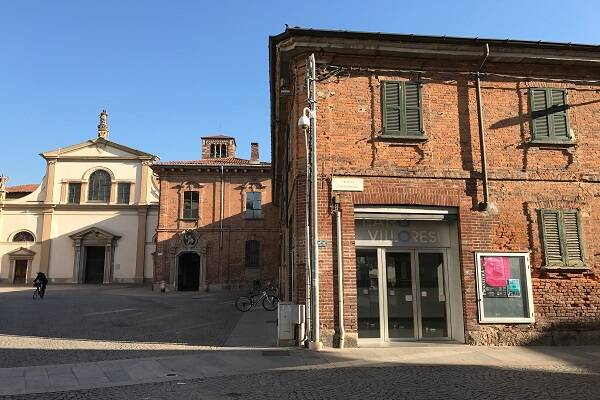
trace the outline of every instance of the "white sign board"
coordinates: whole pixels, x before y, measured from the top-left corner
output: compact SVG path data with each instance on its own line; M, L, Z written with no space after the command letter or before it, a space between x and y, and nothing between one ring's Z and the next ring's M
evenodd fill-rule
M362 178L340 177L335 177L335 175L332 179L332 191L355 191L362 192L364 189L364 181Z

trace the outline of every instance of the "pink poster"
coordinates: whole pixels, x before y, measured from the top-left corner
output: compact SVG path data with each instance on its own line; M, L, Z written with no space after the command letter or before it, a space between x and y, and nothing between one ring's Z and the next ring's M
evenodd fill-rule
M483 265L485 273L485 282L487 286L496 287L505 287L510 276L510 261L509 257L483 257Z

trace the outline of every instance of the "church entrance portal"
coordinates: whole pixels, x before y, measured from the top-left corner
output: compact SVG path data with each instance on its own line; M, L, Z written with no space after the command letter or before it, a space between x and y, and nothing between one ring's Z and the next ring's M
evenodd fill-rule
M197 253L191 252L186 252L179 255L178 260L178 281L177 290L182 291L198 291L200 286L200 257Z
M85 276L84 283L102 284L103 282L105 259L105 247L95 246L86 246L85 271Z

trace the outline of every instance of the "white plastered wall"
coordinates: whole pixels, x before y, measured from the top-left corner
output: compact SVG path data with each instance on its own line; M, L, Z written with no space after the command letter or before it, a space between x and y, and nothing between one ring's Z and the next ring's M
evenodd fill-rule
M36 252L32 262L32 270L30 276L34 276L39 270L41 245L39 241L42 227L42 216L40 211L11 210L3 209L0 221L0 280L4 281L8 279L10 266L9 253L22 247ZM36 242L12 242L12 238L16 232L23 231L28 231L34 235Z
M74 270L74 252L73 241L69 236L91 227L97 227L114 235L121 236L115 248L113 280L118 281L132 281L135 275L137 237L138 215L136 210L116 211L96 211L92 213L85 211L55 211L52 226L52 241L50 258L49 277L62 281L72 279Z
M77 181L88 180L91 173L99 169L105 170L111 174L111 180L120 181L136 182L135 190L136 192L135 202L139 201L139 184L137 184L141 175L141 164L137 161L107 161L103 160L99 161L89 160L91 161L69 161L57 162L55 169L55 179L53 197L53 203L60 203L61 197L62 181ZM84 193L84 199L87 198L87 193Z
M137 208L131 205L141 202L143 168L147 168L146 204L158 205L158 188L152 177L152 171L134 154L108 144L100 145L90 142L89 146L62 153L55 161L53 182L47 183L53 187L53 195L49 205L58 205L52 217L49 277L64 282L71 282L73 276L74 260L73 240L68 236L93 226L122 237L117 242L114 258L114 281L132 282L135 277L137 246L138 216ZM42 184L32 193L20 199L6 200L5 204L11 204L11 209L4 208L0 213L0 280L8 278L10 264L8 258L8 253L22 246L36 252L32 268L34 273L39 270L43 219L42 212L39 206L44 201L47 177L50 175L47 170ZM134 196L131 200L133 204L124 208L110 210L102 204L86 205L87 193L83 193L84 200L81 205L68 209L64 205L67 200L63 188L64 182L74 181L79 182L88 180L91 173L97 169L108 170L115 182L135 182ZM158 218L158 210L149 210L146 225L145 238L138 238L144 242L144 277L151 278L153 274L153 261L152 254L155 249L153 240ZM18 230L27 230L33 233L37 243L12 243L7 240Z

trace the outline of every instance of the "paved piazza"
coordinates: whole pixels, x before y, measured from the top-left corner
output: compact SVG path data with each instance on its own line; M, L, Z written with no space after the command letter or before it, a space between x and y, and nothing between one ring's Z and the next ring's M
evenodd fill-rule
M258 309L241 315L232 305L233 292L158 294L145 288L78 286L50 287L47 298L33 302L29 289L0 288L0 398L7 399L242 399L459 399L600 399L600 346L550 348L546 347L476 347L447 343L435 344L419 343L387 348L329 349L318 352L273 347L276 314Z
M240 317L233 304L231 291L201 294L190 292L170 293L165 295L153 292L147 287L130 288L118 286L105 287L92 285L78 286L57 286L49 285L45 299L34 301L31 296L33 288L0 288L0 368L54 364L60 364L180 354L199 348L221 346L228 337Z

